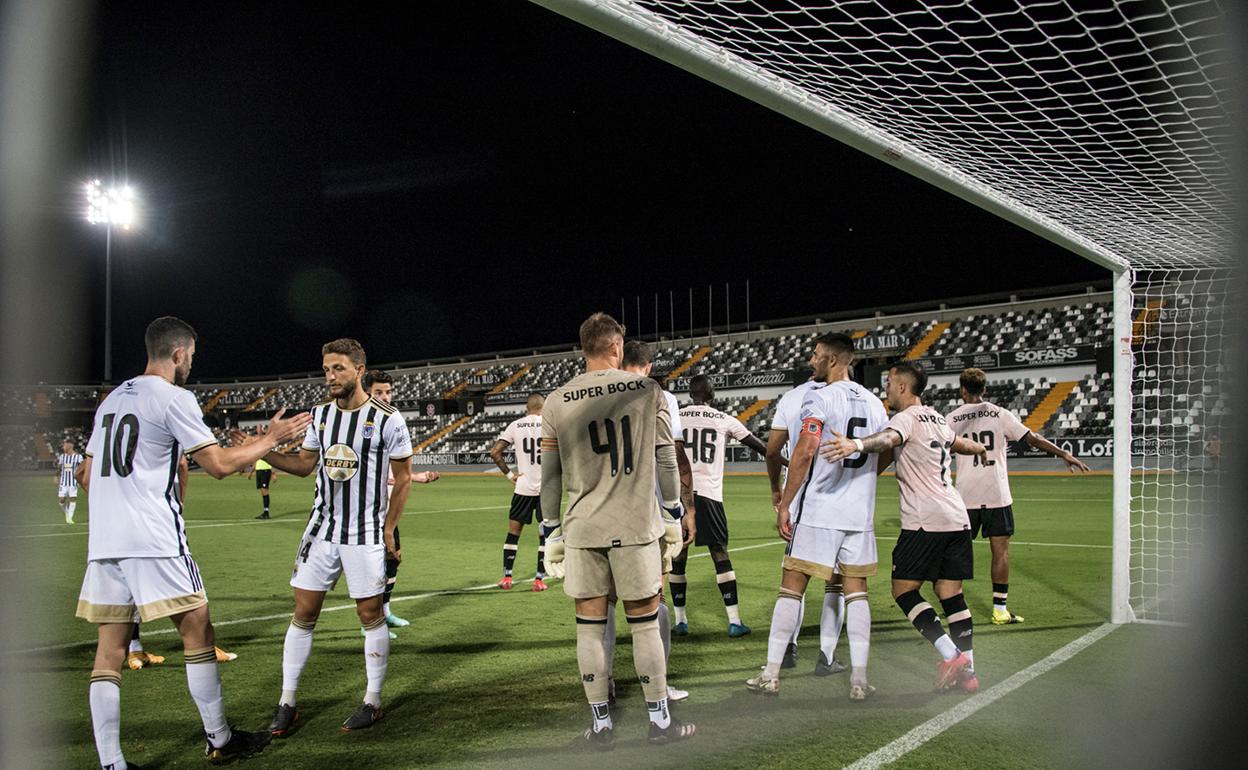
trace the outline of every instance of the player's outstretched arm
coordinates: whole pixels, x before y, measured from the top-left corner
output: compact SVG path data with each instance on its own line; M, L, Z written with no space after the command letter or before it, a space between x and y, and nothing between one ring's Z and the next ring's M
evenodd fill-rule
M952 446L952 451L957 454L986 456L986 448L978 442L962 437L956 437Z
M197 463L214 478L221 479L239 471L262 457L278 457L271 450L304 433L311 422L311 415L305 411L288 418L283 417L285 410L281 408L268 423L268 431L254 440L238 446L222 447L216 444L210 444L194 453Z
M1070 452L1062 449L1033 431L1030 431L1024 439L1029 445L1060 459L1064 462L1071 473L1090 471L1089 467Z
M852 439L832 430L832 439L823 443L819 449L819 456L828 462L838 462L853 454L860 452L871 454L878 454L901 445L902 441L902 435L892 428L886 428L881 431L861 439Z

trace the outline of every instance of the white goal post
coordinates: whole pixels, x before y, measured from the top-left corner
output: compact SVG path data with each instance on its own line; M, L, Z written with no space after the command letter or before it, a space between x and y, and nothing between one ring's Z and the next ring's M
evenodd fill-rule
M1225 411L1220 378L1233 216L1228 82L1222 8L1218 0L1039 0L1011 3L964 0L894 3L883 0L532 0L544 6L774 110L984 208L1114 272L1113 402L1114 473L1111 619L1115 622L1184 620L1172 595L1216 501L1216 459L1208 456Z

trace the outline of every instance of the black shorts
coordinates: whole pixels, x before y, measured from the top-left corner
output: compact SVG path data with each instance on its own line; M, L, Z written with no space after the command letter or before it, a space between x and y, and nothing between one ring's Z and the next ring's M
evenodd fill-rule
M540 503L540 496L528 496L513 494L510 508L509 519L527 525L532 523L535 515L540 520L541 516Z
M728 525L723 503L695 494L694 498L695 506L695 512L696 532L694 545L701 546L727 546L729 538Z
M969 580L973 578L973 559L971 530L929 532L921 530L901 530L896 544L892 552L892 579L921 581L950 580Z
M982 529L983 537L1010 536L1014 535L1014 522L1012 506L1007 506L1000 508L987 508L967 509L971 527L972 539L978 538Z
M272 471L268 469L263 470L255 470L255 481L257 489L268 489L270 485L272 475Z

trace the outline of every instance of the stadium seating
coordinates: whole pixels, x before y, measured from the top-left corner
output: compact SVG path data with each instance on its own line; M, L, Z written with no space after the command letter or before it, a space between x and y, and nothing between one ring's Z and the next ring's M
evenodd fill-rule
M482 453L489 449L507 423L524 413L519 401L531 391L548 392L582 371L580 358L572 352L531 362L521 360L395 370L395 404L405 411L412 440L424 452ZM930 343L922 355L934 357L1102 343L1111 336L1111 304L1101 301L1056 304L1049 307L963 315L947 312L928 320L878 324L872 329L843 330L901 336L905 350ZM1149 316L1136 331L1138 366L1148 366L1150 389L1133 384L1132 407L1145 415L1139 432L1150 438L1201 441L1219 432L1228 413L1229 398L1216 386L1220 373L1206 365L1204 350L1173 348L1156 350L1147 325L1166 322ZM99 385L0 389L6 442L0 453L0 468L34 468L45 447L34 447L34 437L41 434L54 450L64 435L74 436L81 446L88 420L103 392ZM985 397L1026 419L1052 391L1053 396L1033 421L1044 419L1040 432L1054 438L1104 437L1112 434L1113 382L1107 372L1082 377L1063 398L1049 378L1028 376L991 382ZM675 369L683 376L718 375L799 369L807 362L814 333L778 331L764 337L714 339L707 345L668 344L656 350L660 376ZM235 414L247 410L262 418L278 408L305 409L325 400L327 393L321 377L272 383L207 384L190 386L207 410ZM512 401L506 410L465 416L416 414L418 401L462 396L469 393L499 395ZM745 423L752 433L765 439L777 401L738 390L717 397L713 405L734 416L749 412ZM929 389L925 400L944 414L961 404L956 385ZM1195 291L1178 299L1174 312L1207 312L1208 299ZM49 409L57 418L44 428ZM1045 420L1043 413L1053 405L1057 410ZM687 393L678 393L683 405L689 402Z

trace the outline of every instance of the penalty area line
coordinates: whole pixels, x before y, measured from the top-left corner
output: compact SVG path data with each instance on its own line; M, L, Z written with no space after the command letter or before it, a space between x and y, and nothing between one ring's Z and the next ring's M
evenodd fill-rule
M897 760L971 716L975 713L1063 663L1118 628L1116 624L1106 623L1060 648L1046 657L1009 677L996 685L963 701L952 708L920 725L886 745L846 766L846 770L874 770Z

